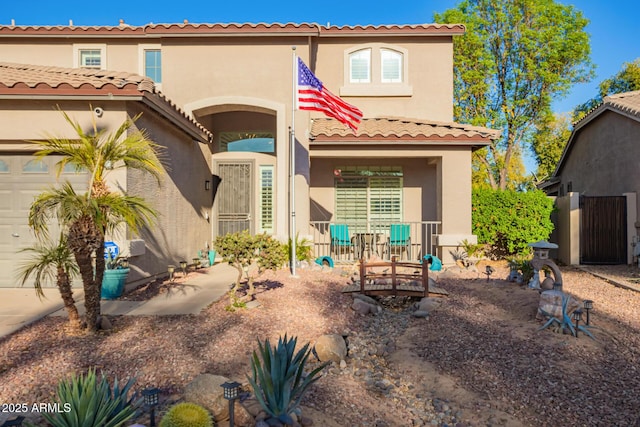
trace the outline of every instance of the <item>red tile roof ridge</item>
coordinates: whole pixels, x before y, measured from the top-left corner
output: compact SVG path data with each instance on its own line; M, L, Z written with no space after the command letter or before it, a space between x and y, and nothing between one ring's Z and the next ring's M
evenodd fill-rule
M114 34L119 33L143 33L155 30L178 30L223 29L232 28L240 30L245 29L295 29L312 30L331 33L349 33L365 31L391 30L395 31L418 30L447 30L462 34L466 27L462 24L444 24L434 23L412 24L398 24L336 25L323 25L312 22L304 22L298 23L290 22L284 23L276 22L240 23L236 22L220 23L193 23L186 21L181 23L149 23L137 26L124 23L112 26L55 25L51 26L29 25L0 25L0 33L25 33L42 32L46 33L67 32L94 34L105 32Z

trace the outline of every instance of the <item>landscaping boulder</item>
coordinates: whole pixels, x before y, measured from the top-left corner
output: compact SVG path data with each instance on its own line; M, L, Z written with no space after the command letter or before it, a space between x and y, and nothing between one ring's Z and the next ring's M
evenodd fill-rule
M339 364L341 360L345 359L347 355L347 347L344 338L340 335L334 334L322 335L317 339L314 347L315 353L320 361L324 362L327 361L331 361Z
M351 308L355 311L363 315L372 314L377 314L382 311L382 307L376 304L372 304L368 303L363 300L358 298L354 298L353 303Z
M561 291L551 290L541 292L538 310L538 318L541 318L550 316L562 320L563 318L563 294L568 300L566 314L570 316L577 309L582 307L582 302L573 297L565 294Z
M423 297L420 302L416 303L415 307L416 311L423 311L430 312L434 311L439 308L442 303L442 298L437 298Z
M198 376L185 387L184 396L185 400L202 406L210 412L216 424L229 419L229 402L223 396L223 390L221 385L230 380L223 376L208 374L202 374ZM255 422L242 405L236 404L234 410L235 426L249 427L253 427Z

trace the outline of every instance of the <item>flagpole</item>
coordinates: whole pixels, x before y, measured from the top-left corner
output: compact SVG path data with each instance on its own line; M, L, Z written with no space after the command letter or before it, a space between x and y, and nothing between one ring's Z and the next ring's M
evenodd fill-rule
M297 88L297 75L296 46L292 46L292 93L292 108L290 134L290 198L291 220L290 238L291 244L290 246L291 250L290 258L291 268L291 275L295 277L296 273L297 250L296 245L296 222L295 205L296 201L295 194L295 119Z

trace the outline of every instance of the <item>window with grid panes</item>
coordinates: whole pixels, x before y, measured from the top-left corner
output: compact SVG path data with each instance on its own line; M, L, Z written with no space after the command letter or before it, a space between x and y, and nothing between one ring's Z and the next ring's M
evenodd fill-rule
M274 165L260 165L260 172L260 231L269 233L273 233L274 207L273 201L274 199Z
M102 53L100 49L80 49L79 52L79 63L81 68L101 69L102 63Z
M375 224L377 228L387 228L390 223L402 221L403 216L402 207L402 167L368 167L340 167L336 169L335 186L335 204L336 222L346 223L359 229L367 229L367 225Z
M161 64L161 51L158 49L148 49L144 51L144 68L145 76L150 78L156 83L162 83Z

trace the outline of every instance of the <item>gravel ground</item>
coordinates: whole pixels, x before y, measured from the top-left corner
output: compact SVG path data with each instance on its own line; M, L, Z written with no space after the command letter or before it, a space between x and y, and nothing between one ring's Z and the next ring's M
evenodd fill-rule
M450 293L440 308L425 319L411 317L413 301L402 299L381 300L385 310L378 316L359 316L350 309L352 297L339 292L349 279L348 275L299 269L300 279L290 279L288 272L267 273L259 279L257 299L261 307L232 313L224 309L229 301L217 301L197 316L112 317L113 329L92 337L67 335L61 318L46 318L0 341L0 403L28 403L51 402L58 379L94 366L120 378L136 376L139 389L151 385L160 387L165 405L178 399L185 385L201 372L218 374L246 383L250 353L256 346L256 338L276 340L280 334L297 335L299 342L313 341L324 333L346 334L350 352L346 367L331 366L305 397L302 404L314 413L315 426L553 426L635 426L638 418L640 351L640 294L614 286L577 268L562 268L565 290L580 299L593 299L592 325L597 341L537 330L543 323L535 318L538 292L500 279L508 274L501 266L488 282L484 275L465 271L439 278L438 285ZM615 271L609 273L627 277L627 273Z

